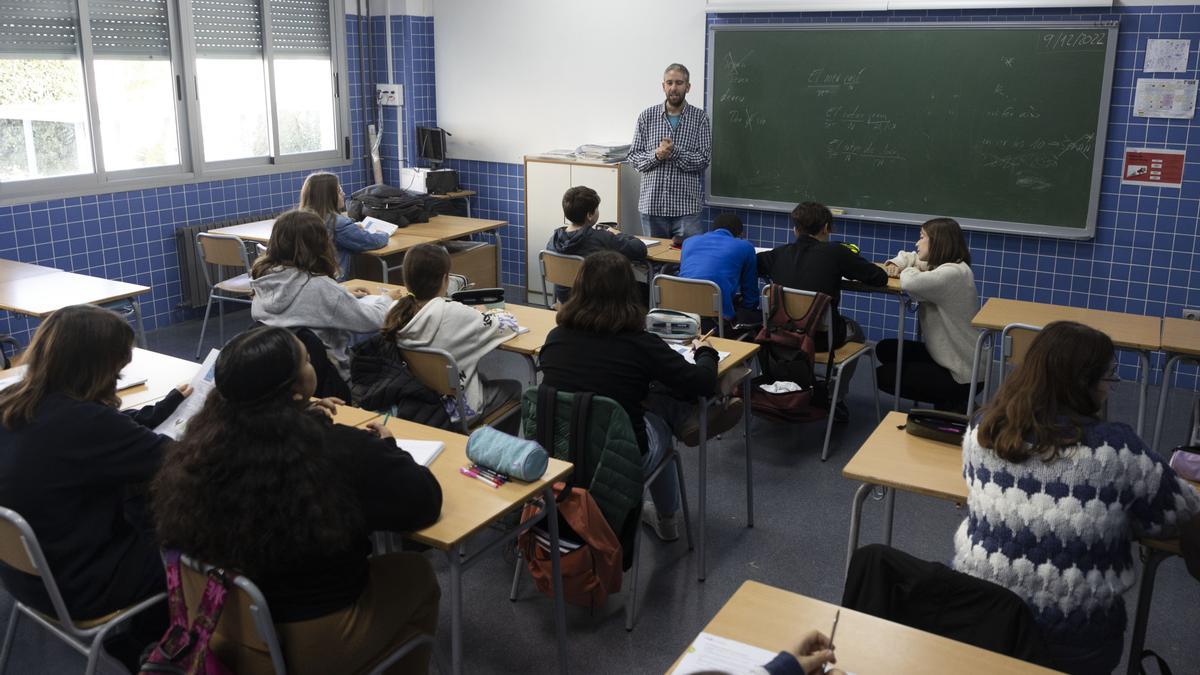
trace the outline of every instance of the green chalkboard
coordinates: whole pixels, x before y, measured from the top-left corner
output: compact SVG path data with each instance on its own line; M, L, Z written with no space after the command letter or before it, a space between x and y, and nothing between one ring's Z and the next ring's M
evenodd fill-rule
M884 25L714 25L709 32L707 107L713 126L713 148L708 180L709 204L789 211L798 201L815 200L844 210L847 216L910 223L950 215L969 228L1076 238L1090 237L1094 231L1117 28L1111 24Z

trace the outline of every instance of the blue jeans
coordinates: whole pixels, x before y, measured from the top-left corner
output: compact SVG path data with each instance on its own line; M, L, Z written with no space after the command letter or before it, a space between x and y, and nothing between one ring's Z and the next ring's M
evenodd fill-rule
M643 457L643 475L648 476L658 465L674 445L674 435L672 430L680 428L694 412L695 405L662 394L652 393L647 397L644 415L648 445L648 451ZM676 467L670 466L665 468L649 488L652 500L659 514L666 515L677 513L680 508L680 492Z
M674 217L656 216L641 213L640 217L643 234L654 237L663 238L672 238L677 235L685 238L705 232L698 213Z

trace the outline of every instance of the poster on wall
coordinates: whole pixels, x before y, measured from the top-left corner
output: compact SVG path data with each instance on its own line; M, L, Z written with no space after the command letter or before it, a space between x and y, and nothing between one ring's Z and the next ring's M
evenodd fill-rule
M1197 91L1197 80L1174 80L1142 78L1137 80L1134 103L1134 116L1143 117L1190 119L1194 114Z
M1125 148L1122 175L1122 184L1153 186L1157 187L1178 188L1182 186L1185 156L1185 151L1153 148Z
M1184 72L1187 68L1187 64L1190 47L1190 40L1184 39L1148 39L1143 72Z

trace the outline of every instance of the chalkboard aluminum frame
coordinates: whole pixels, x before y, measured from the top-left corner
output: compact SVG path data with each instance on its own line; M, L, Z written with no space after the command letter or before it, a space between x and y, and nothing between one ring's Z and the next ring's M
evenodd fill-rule
M784 31L888 30L937 29L1006 30L1027 29L1084 30L1107 29L1108 36L1097 126L1091 186L1085 227L1081 228L982 219L956 214L927 214L866 209L829 204L829 208L840 210L839 217L888 223L918 225L936 217L954 217L964 229L1011 234L1022 234L1056 238L1084 240L1094 238L1103 170L1119 24L1109 22L938 22L838 24L712 24L708 29L705 90L706 111L713 111L714 81L716 69L716 33L724 31L748 32L753 31L779 32ZM715 196L711 193L711 163L705 172L706 204L712 206L783 212L790 212L796 204L774 201L759 201L729 196Z

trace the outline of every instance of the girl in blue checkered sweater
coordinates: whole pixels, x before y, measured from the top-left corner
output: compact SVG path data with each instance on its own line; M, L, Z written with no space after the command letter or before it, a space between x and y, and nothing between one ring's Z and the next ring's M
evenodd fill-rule
M964 475L968 483L968 515L956 534L954 568L1013 590L1029 604L1043 630L1057 669L1072 673L1109 673L1121 659L1126 614L1122 595L1136 583L1130 543L1137 538L1176 538L1180 524L1200 512L1200 494L1145 445L1128 424L1105 422L1099 416L1114 378L1112 341L1104 334L1075 322L1054 322L1044 328L1031 345L1026 359L1005 381L997 395L963 439Z

